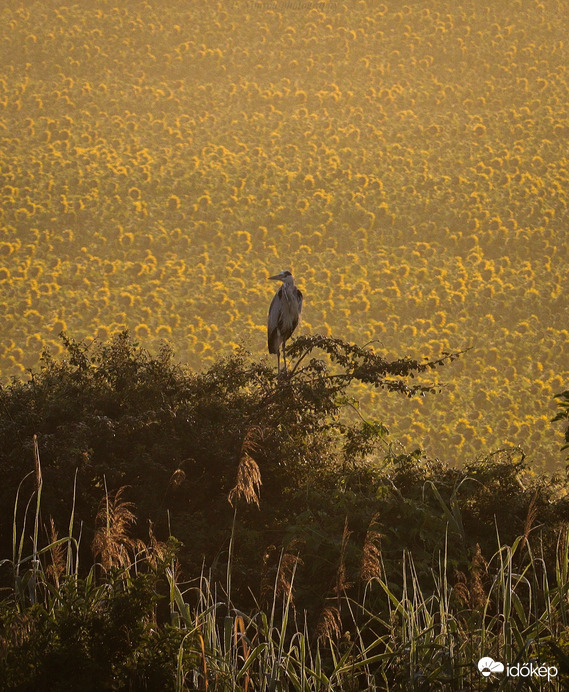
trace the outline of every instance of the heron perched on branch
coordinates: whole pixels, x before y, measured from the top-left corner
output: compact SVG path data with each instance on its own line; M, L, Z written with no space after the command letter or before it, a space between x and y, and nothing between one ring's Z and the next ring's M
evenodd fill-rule
M271 303L268 316L268 349L270 354L277 354L278 371L280 372L280 355L282 346L282 350L285 372L286 367L285 344L297 327L302 309L303 295L294 283L294 279L290 271L286 270L274 276L269 277L270 280L277 280L282 282Z

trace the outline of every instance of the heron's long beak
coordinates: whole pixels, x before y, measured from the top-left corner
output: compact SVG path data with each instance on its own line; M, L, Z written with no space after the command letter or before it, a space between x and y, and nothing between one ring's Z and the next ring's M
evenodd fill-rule
M282 273L276 275L268 277L270 281L271 280L280 280L282 281L284 277L283 277Z

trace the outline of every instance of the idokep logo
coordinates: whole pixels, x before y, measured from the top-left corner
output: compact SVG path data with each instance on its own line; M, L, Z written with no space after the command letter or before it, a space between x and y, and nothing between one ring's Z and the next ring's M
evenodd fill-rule
M516 678L520 677L525 678L536 677L547 678L548 682L558 675L558 669L554 666L548 666L538 663L525 663L510 665L495 661L490 657L483 657L478 662L478 668L482 675L486 677L495 674L506 673L506 676Z
M478 668L483 676L487 677L494 673L504 673L504 663L494 661L491 657L482 657L478 662Z

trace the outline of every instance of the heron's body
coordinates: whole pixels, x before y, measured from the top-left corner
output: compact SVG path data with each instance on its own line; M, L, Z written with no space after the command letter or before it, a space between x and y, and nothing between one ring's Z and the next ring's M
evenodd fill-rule
M301 291L296 286L290 271L284 271L279 274L268 278L272 280L279 280L283 282L273 299L269 308L268 323L268 349L270 354L277 354L278 368L280 372L280 354L282 349L285 371L286 367L285 348L286 342L297 327L302 310L303 298Z

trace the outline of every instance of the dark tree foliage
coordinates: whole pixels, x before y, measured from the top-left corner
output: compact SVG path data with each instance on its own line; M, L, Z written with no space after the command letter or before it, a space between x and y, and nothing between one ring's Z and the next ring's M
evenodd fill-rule
M350 384L361 383L410 396L433 393L439 385L426 379L431 371L460 355L449 352L437 360L422 362L406 358L388 362L372 350L323 336L299 337L289 349L290 372L278 375L275 369L239 353L219 361L200 374L175 363L167 346L153 356L122 332L108 343L88 345L63 337L67 356L60 361L45 355L40 371L0 388L1 555L11 555L14 498L19 483L33 467L33 437L37 435L43 471L42 525L53 517L61 536L65 533L76 483L75 524L83 523L82 547L87 551L93 537L94 519L103 493L127 485L128 500L135 503L140 537L145 535L149 519L162 539L171 533L184 544L180 554L188 578L198 575L204 564L221 583L228 559L229 539L234 524L232 567L234 592L247 604L273 578L282 549L301 556L295 580L296 603L315 613L337 588L338 570L345 572L347 583L357 584L366 532L374 515L382 537L382 559L399 576L403 548L412 550L421 576L430 581L432 561L448 543L449 566L466 571L478 543L488 557L497 549L497 524L504 542L524 533L530 510L547 524L553 548L553 528L569 514L559 497L563 481L519 480L529 471L525 460L509 453L492 456L460 469L424 457L421 453L393 455L384 425L354 413ZM252 469L241 461L253 458L261 480L259 505L244 501L245 493L230 493ZM31 476L22 487L22 497L34 490ZM22 522L23 504L17 519Z
M226 499L235 482L244 439L255 430L256 458L262 478L262 510L244 507L241 514L255 516L259 541L278 542L290 521L291 503L299 488L313 485L325 488L328 475L333 486L338 460L354 460L370 452L387 431L375 422L348 424L340 415L349 400L345 392L352 382L363 382L409 395L429 393L435 385L409 383L411 378L457 356L449 353L439 361L421 363L408 359L387 362L369 350L326 337L298 338L290 350L291 371L280 376L264 363L249 362L243 352L222 360L203 373L194 373L173 362L171 351L166 347L153 356L122 333L108 343L87 345L62 336L67 356L58 361L45 354L40 371L0 388L0 464L3 480L0 496L3 554L10 554L11 516L16 489L33 464L33 437L37 435L44 474L42 509L46 521L51 514L60 528L67 526L76 472L76 517L84 522L87 541L92 533L94 516L105 486L110 490L129 485L129 498L136 503L141 533L148 518L165 532L168 509L172 530L186 545L185 558L196 566L224 553L233 510Z
M176 659L183 633L171 626L157 627L153 621L153 610L158 598L155 587L156 578L149 574L126 580L114 573L103 586L96 587L88 580L75 581L70 579L60 588L60 602L56 615L39 603L28 608L24 615L14 608L0 612L0 638L10 642L0 660L0 683L3 689L24 692L69 692L80 689L85 692L98 692L102 690L174 690Z

